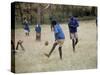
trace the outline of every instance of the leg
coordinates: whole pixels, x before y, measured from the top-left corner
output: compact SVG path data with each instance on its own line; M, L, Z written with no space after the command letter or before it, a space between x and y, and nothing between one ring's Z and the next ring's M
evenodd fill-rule
M24 49L23 44L22 46L23 41L19 40L19 44L22 49L23 51Z
M25 35L28 36L28 31L27 30L23 30L25 31Z
M29 37L29 32L27 34Z
M38 34L37 39L39 42L39 36Z
M54 43L52 48L50 52L48 53L50 54L44 54L48 57L50 57L50 56L54 50L58 43Z
M40 32L39 39L41 42L41 34Z
M22 42L20 45L22 49L23 51L24 49L24 48L22 44Z
M75 52L75 40L73 38L72 41L73 52Z
M27 37L29 35L28 31L27 33Z
M76 40L75 45L77 45L78 41L78 36L76 31L75 36Z
M42 34L38 33L38 41L42 40L41 39L41 35Z
M58 41L59 45L58 51L59 50L60 59L62 60L62 46L64 42L64 39Z
M75 46L76 44L77 46L78 40L78 38L76 38Z
M59 52L60 58L62 61L62 47L59 47Z
M73 52L75 52L75 38L74 33L71 33L71 37L72 41Z
M39 41L39 33L36 32L36 40Z

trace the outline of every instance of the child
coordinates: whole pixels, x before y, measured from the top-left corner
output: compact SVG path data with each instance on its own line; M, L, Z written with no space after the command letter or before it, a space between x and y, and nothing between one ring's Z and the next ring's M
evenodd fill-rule
M60 59L62 60L62 47L64 42L65 36L59 24L58 25L56 21L52 21L52 30L54 31L55 41L51 50L49 54L44 54L48 57L50 57L51 53L52 53L57 45L59 45L58 51L59 50Z
M18 50L19 44L23 51L24 49L24 48L22 44L24 42L21 40L20 39L17 43L16 50Z
M29 24L25 16L24 20L23 25L24 23L24 29L26 36L29 36L30 29L29 28Z
M36 40L39 41L41 40L41 27L38 23L35 28L36 34Z
M52 30L52 21L56 21L55 16L52 16L48 19L50 19L51 27L51 32Z
M72 16L69 21L68 25L70 33L70 39L72 39L72 42L73 52L75 52L75 47L78 42L77 27L79 26L78 20L74 17Z
M23 51L24 49L24 48L22 44L23 42L24 41L21 40L17 41L16 51L17 49L18 51L19 44L22 49ZM12 53L16 53L15 48L15 44L13 40L11 40L11 47Z

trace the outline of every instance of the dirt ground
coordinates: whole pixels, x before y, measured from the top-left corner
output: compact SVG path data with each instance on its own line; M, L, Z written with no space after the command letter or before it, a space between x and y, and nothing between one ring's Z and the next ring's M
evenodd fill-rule
M24 30L21 28L15 30L15 42L19 40L23 40L23 45L25 49L25 51L23 51L20 47L19 49L15 55L15 69L16 73L36 72L40 72L55 71L76 70L85 69L93 69L97 68L97 37L97 33L96 29L95 20L91 20L89 21L80 21L80 25L78 29L78 32L79 42L76 47L76 51L74 54L73 52L70 38L69 37L69 32L68 28L67 23L65 24L61 24L61 26L64 32L66 38L62 49L63 51L63 60L60 60L58 50L58 45L55 50L52 54L50 58L48 58L43 54L45 53L49 53L50 49L51 49L52 45L54 42L54 35L52 31L51 33L50 26L48 25L42 25L42 38L41 42L39 42L35 41L36 33L35 35L34 27L31 27L30 37L25 36ZM49 45L47 46L44 45L45 41L49 41Z

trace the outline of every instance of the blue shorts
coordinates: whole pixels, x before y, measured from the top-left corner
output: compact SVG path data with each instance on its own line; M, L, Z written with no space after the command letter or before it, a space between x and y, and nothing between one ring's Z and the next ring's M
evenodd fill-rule
M55 40L58 40L65 39L65 37L55 37Z

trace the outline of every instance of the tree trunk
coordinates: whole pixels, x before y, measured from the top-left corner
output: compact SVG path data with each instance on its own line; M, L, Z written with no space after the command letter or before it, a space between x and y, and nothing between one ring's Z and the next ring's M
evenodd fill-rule
M21 24L23 21L23 15L21 7L21 4L19 2L19 10L20 14Z
M37 23L40 24L41 20L41 10L40 5L38 5L37 12Z

